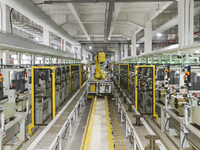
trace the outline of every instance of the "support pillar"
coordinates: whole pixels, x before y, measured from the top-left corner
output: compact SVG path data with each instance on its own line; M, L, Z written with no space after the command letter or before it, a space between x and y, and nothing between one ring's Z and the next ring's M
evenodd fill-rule
M52 60L53 62L52 57L50 57L49 60L49 64L53 65L51 64L53 64Z
M85 45L83 45L81 46L82 58L82 62L85 63L87 62L86 57L87 57L87 53L85 47Z
M32 65L35 65L35 55L33 53L31 56Z
M121 59L121 43L119 43L118 46L118 60L120 63Z
M10 20L9 16L10 14L10 10L9 6L5 5L7 4L1 3L1 10L2 8L1 12L0 16L1 14L0 20L1 18L0 23L0 30L4 30L2 31L6 32L10 33L11 29L10 31Z
M65 39L61 39L61 50L66 51L66 40Z
M46 63L46 59L45 55L42 57L43 61L43 65L47 64Z
M178 3L178 33L179 43L179 47L187 46L188 45L192 45L194 42L194 0L189 1L187 0L179 0Z
M74 58L76 58L76 55L75 46L71 46L71 53L74 53Z
M47 46L51 46L51 35L49 31L50 30L48 30L44 28L43 29L43 44Z
M77 46L78 50L77 51L77 58L80 59L81 59L81 46Z
M124 44L123 47L124 45L124 58L125 60L128 56L128 44Z
M137 53L136 44L137 40L136 42L136 34L134 34L133 33L132 38L131 42L132 40L131 51L131 57L135 57Z
M143 52L147 53L151 53L152 51L152 23L153 22L150 21L146 22L145 37L145 46L144 50L146 50Z
M21 54L22 53L18 53L18 64L20 67L22 59Z

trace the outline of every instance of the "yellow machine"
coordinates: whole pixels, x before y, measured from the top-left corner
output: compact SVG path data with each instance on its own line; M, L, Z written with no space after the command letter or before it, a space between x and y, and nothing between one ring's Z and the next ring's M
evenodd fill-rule
M104 73L104 71L103 67L100 66L103 64L100 64L105 62L105 53L103 52L99 52L97 56L95 58L95 73L94 78L92 77L88 80L87 84L88 90L87 89L88 98L92 98L95 96L93 95L98 95L102 96L107 95L112 95L113 93L113 82L108 79L107 78L107 73Z
M100 79L101 80L105 80L107 76L107 73L103 73L103 72L100 67L99 64L100 63L106 62L105 61L105 53L103 52L99 52L97 56L95 56L95 60L96 72L94 78L95 82L96 81Z

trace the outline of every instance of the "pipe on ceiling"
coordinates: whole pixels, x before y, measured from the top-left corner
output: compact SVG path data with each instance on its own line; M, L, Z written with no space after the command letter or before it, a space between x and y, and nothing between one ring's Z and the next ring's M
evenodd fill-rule
M37 3L40 4L51 4L58 3L56 4L61 3L59 4L66 3L103 3L110 2L110 0L59 0L61 1L55 0L57 1L53 0L55 1L50 0L46 0L46 1L43 2L45 3ZM115 0L115 2L121 2L119 3L124 2L130 2L128 3L133 2L161 2L161 0ZM176 0L162 0L162 2L174 1ZM195 0L198 1L200 0Z
M31 0L0 0L0 2L4 3L20 12L21 13L32 20L36 23L40 25L44 28L50 31L56 35L64 39L73 45L76 46L80 45L81 44L77 41L62 28L58 25L48 16L38 7L31 2Z

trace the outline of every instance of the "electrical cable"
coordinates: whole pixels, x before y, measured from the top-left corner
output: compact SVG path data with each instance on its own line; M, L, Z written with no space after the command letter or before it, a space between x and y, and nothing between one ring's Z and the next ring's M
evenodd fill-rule
M168 117L164 127L165 131L169 131L166 129L166 127L169 121L169 119Z
M181 148L183 148L183 145L185 141L186 136L185 134L181 144Z

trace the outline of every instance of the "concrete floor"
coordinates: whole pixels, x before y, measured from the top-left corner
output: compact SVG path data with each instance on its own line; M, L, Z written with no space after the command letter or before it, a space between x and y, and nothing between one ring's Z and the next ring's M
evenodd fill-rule
M82 140L82 139L84 132L87 121L87 119L89 112L91 104L91 102L89 99L86 103L85 108L82 113L79 114L79 118L77 123L73 123L72 136L73 137L66 136L64 140L63 141L63 147L65 147L64 150L79 150L81 146ZM124 142L126 149L127 150L133 149L133 147L131 143L130 143L128 138L126 138L125 125L124 123L121 123L120 118L120 114L117 114L119 124L121 132ZM92 138L93 140L90 142L94 143L92 142L96 139ZM98 146L96 146L95 150L97 150ZM116 108L116 113L117 111L117 106ZM115 101L112 102L115 103ZM96 120L98 118L97 116ZM101 148L100 146L99 148ZM105 103L104 104L105 106Z
M102 98L98 97L96 103L95 111L94 116L93 125L91 134L90 145L90 150L109 150L109 146L108 131L107 123L106 112L105 98Z
M81 146L82 140L83 135L85 130L86 125L89 112L91 104L91 100L87 100L89 101L86 101L85 106L83 112L79 113L79 118L77 123L73 123L72 132L72 137L66 136L64 140L63 138L63 144L62 142L64 149L65 150L79 150Z

